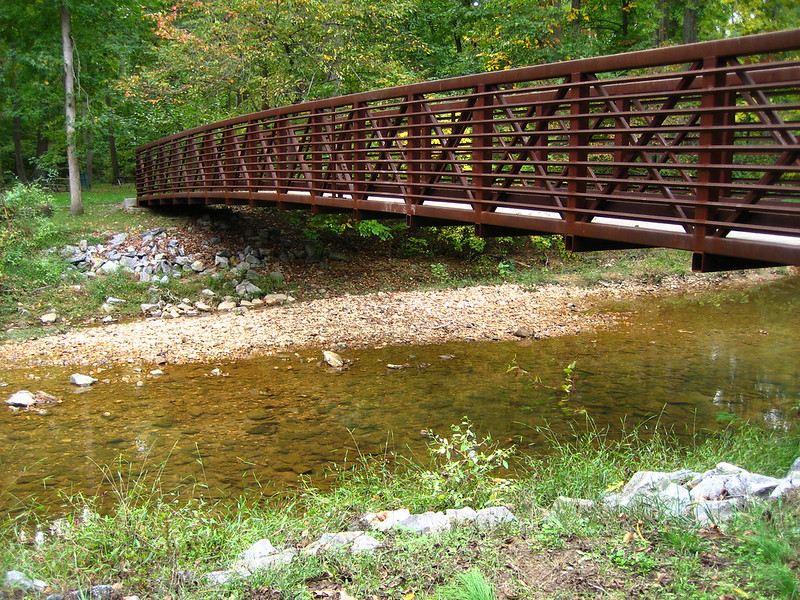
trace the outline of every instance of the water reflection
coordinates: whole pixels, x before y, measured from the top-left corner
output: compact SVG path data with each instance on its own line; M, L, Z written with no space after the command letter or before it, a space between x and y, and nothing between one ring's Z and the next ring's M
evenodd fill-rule
M629 312L624 323L614 330L569 338L525 342L389 348L342 353L353 363L342 373L320 365L316 351L217 365L166 366L162 377L148 376L149 369L122 365L94 375L102 381L81 394L68 384L70 372L56 369L2 372L8 395L18 389L42 390L63 397L63 404L47 408L48 415L0 410L0 426L4 432L0 485L6 507L31 494L52 502L58 493L93 492L104 487L100 465L111 465L118 458L154 468L163 462L165 483L187 482L205 485L205 494L218 497L287 488L307 476L318 482L327 464L387 451L426 456L426 440L421 430L444 432L466 415L497 440L513 440L532 453L543 450L535 428L545 426L564 434L587 413L603 428L655 418L681 432L716 427L721 411L783 429L797 416L789 409L800 400L800 337L796 320L800 283L795 277L755 289L691 298L659 300L644 299L612 307ZM577 383L569 402L561 404L565 365L577 360ZM550 387L536 388L506 372L513 360ZM389 369L387 365L408 364L408 369Z

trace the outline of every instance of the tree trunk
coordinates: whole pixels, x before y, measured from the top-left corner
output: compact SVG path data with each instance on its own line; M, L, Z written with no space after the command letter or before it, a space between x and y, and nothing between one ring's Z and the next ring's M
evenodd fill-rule
M582 9L581 0L571 0L571 15L573 19L572 24L571 22L573 32L576 36L578 40L577 36L580 35L582 24L581 7Z
M121 184L120 177L119 166L116 145L116 139L113 133L109 135L108 141L109 145L111 176L111 183L117 185Z
M74 90L75 84L74 61L74 52L72 44L70 14L65 5L61 4L61 23L62 45L65 75L65 123L67 143L67 152L70 198L70 214L74 216L84 214L80 180L80 170L77 153L76 130L75 126L76 116L76 100Z
M36 155L37 159L32 178L33 180L37 180L46 177L47 173L40 167L42 157L47 153L49 145L49 139L45 136L42 135L41 128L37 132L37 146Z
M22 147L21 135L22 135L21 119L18 115L13 118L13 135L15 162L16 175L20 183L27 184L28 180L25 169L25 165Z
M692 0L688 0L684 8L683 17L682 42L683 44L698 42L698 23L697 6Z

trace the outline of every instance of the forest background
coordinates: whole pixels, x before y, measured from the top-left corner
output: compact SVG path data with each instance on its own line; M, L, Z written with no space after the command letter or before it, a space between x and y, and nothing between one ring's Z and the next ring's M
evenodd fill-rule
M263 109L371 89L493 70L784 29L800 26L800 3L792 0L439 0L2 0L0 7L0 185L66 177L65 81L64 25L74 48L74 92L66 95L75 105L74 142L84 187L97 182L121 183L133 181L134 149L145 142L194 126Z

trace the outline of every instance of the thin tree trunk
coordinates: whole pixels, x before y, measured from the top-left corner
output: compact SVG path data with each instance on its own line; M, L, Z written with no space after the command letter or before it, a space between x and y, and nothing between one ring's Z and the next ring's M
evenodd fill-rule
M698 42L698 13L696 4L690 0L688 0L684 8L683 17L682 40L683 44Z
M72 44L70 14L65 5L61 4L61 24L63 56L65 73L65 123L67 143L67 153L70 196L70 213L74 216L84 214L80 180L80 170L77 153L76 132L75 124L76 120L76 101L74 89L75 85L74 62L74 52Z
M581 9L582 7L581 0L571 0L571 15L573 19L572 24L571 22L573 32L577 37L580 33L582 25Z
M110 156L111 176L111 184L120 185L120 175L116 144L116 139L113 133L109 135L108 139Z
M22 134L21 119L18 115L13 118L13 136L16 174L19 181L24 184L28 184L28 179L26 174L24 158L22 148L22 142L21 138Z
M37 159L32 178L34 181L45 177L47 174L41 167L41 159L47 152L49 145L49 139L45 136L42 135L41 128L37 132L37 146L36 157Z

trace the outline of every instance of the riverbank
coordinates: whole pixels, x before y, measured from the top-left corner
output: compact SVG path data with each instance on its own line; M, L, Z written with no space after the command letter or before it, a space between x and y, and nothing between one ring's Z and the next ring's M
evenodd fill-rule
M343 600L531 600L645 597L699 600L746 598L796 598L800 592L800 501L794 492L777 501L757 500L720 525L699 524L688 516L640 507L610 508L604 504L554 503L560 495L596 501L621 488L638 470L674 472L686 468L703 474L722 461L768 476L784 477L800 451L797 429L780 433L740 424L683 445L664 430L641 428L611 439L588 424L571 439L553 438L552 454L532 458L511 478L498 478L496 469L510 453L474 436L467 422L432 439L429 461L388 455L362 457L352 469L337 471L338 483L329 493L309 488L264 499L256 494L232 504L190 499L203 493L201 483L190 489L162 489L158 469L127 472L123 464L104 468L105 478L96 498L65 497L65 518L41 522L33 511L17 514L0 526L0 574L7 574L0 598L20 598L26 585L30 596L58 599L89 597L111 600L150 598L277 600L296 598ZM410 512L415 523L394 527L394 520ZM486 595L472 595L467 580L483 588ZM112 498L114 510L98 510Z
M624 320L624 316L610 308L611 302L635 297L696 294L733 286L744 286L765 282L783 276L777 270L760 270L726 275L693 275L665 277L656 283L643 281L601 281L590 288L567 284L547 284L536 287L506 284L351 295L345 294L272 306L173 318L145 318L102 326L77 328L69 332L23 341L8 341L0 345L0 363L7 367L54 365L94 365L138 361L153 364L178 364L238 359L306 348L335 349L378 346L432 344L459 341L484 341L561 336L612 326Z

